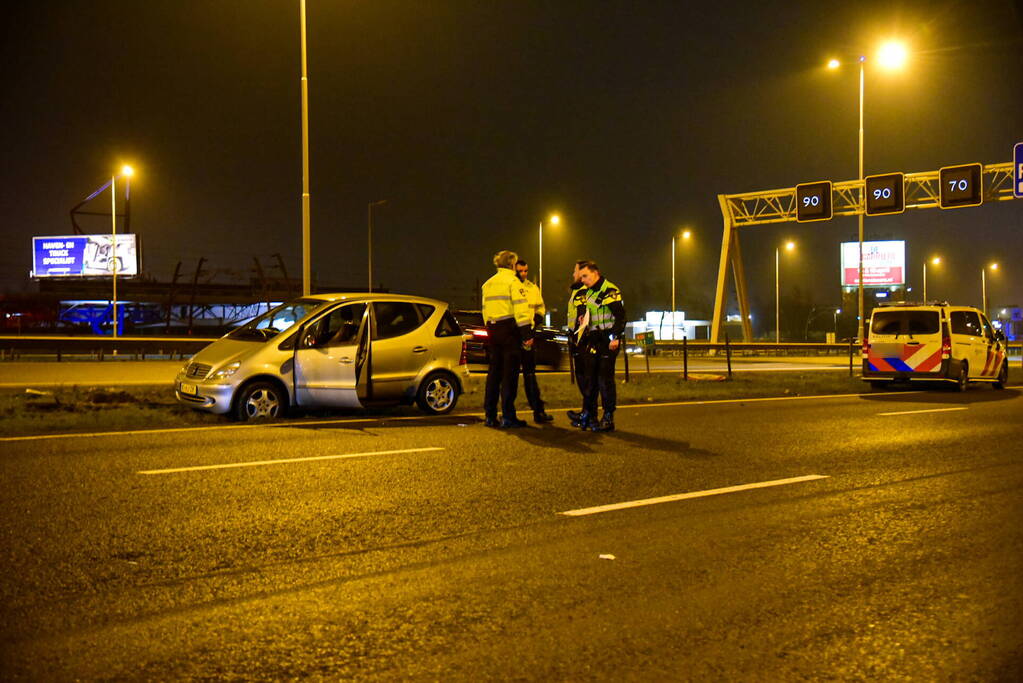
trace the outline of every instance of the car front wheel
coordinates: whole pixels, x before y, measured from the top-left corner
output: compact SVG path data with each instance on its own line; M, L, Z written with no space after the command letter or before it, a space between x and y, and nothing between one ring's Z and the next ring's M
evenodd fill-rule
M456 406L459 395L459 390L457 382L448 372L437 372L429 375L425 378L418 389L416 401L419 408L428 414L437 415L449 413Z
M262 420L269 420L284 416L287 406L287 400L281 388L273 383L257 381L244 387L238 398L235 408L235 416L239 421Z

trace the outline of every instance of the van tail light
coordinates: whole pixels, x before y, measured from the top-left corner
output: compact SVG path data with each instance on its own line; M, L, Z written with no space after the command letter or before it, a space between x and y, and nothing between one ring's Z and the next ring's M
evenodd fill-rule
M942 337L941 354L942 359L946 359L950 358L951 354L951 337L946 335Z
M464 338L462 341L460 357L459 361L459 365L467 365L467 344Z
M871 346L868 339L864 339L862 346L861 352L863 357L868 357L870 348Z
M482 338L486 338L489 336L487 330L483 329L472 329L471 334L475 337Z

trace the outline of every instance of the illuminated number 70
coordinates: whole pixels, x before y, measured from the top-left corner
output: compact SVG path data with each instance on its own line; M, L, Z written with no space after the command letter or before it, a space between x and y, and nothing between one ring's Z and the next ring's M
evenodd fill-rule
M967 190L969 185L967 179L961 179L959 180L950 180L949 183L951 192L956 190L963 191Z

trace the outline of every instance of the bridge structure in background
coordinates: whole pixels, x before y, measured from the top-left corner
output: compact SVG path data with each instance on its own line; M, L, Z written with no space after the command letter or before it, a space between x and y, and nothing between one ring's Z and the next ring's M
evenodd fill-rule
M719 344L725 320L729 274L731 268L740 315L744 342L752 342L752 330L747 287L740 247L740 228L777 223L829 219L835 216L875 215L868 208L864 189L869 179L903 175L888 174L847 181L815 183L782 189L718 196L723 219L723 231L710 342ZM1012 162L997 164L972 164L945 168L935 171L904 174L901 198L904 202L899 211L886 210L877 213L898 213L906 209L952 208L981 205L981 203L1014 199L1015 170ZM829 196L823 197L822 208L826 202L827 215L805 219L800 216L800 199L809 203L812 198L800 191L803 187L830 186ZM953 185L954 195L943 185L943 181L965 183L971 171L979 175L976 189L971 196L964 195L965 185Z

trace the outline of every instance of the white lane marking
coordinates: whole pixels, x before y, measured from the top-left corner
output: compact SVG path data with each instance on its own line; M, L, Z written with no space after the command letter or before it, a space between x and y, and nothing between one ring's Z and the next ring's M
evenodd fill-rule
M926 409L878 413L879 416L890 416L914 414L944 412L968 410L968 407L952 407L948 408Z
M196 466L140 471L136 474L150 475L222 469L271 465L340 459L358 458L382 455L437 451L445 450L441 447L425 447L421 448L391 450L335 455L243 462L212 465Z
M671 495L654 498L623 502L573 510L565 511L557 514L569 516L581 516L670 502L738 492L755 489L785 485L828 478L828 475L805 475L797 477L734 486L708 490Z

